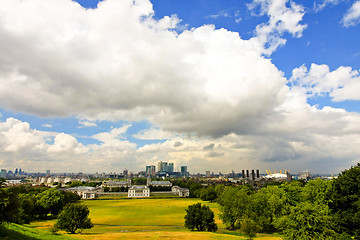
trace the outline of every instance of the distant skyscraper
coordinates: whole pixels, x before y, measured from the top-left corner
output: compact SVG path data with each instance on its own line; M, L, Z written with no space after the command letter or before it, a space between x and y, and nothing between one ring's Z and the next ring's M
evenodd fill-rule
M1 169L0 178L6 178L7 171L5 170L7 169Z
M174 171L174 163L170 163L161 161L159 162L158 163L158 172L160 172L173 173Z
M50 170L46 170L46 175L50 175Z
M206 177L210 177L210 171L206 171Z
M168 167L168 171L169 173L173 173L174 171L174 163L169 163Z
M153 165L149 165L151 166L146 166L146 172L147 176L153 176L154 175L156 171L156 167Z
M124 169L123 172L124 177L128 177L128 170L126 169Z
M158 172L165 172L167 169L167 162L163 162L161 161L159 162L158 163Z
M181 176L185 176L188 177L189 175L187 168L187 166L181 166Z

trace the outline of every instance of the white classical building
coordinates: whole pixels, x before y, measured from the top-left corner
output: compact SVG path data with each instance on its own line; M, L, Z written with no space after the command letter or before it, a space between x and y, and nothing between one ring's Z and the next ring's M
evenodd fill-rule
M93 199L97 198L97 193L95 188L94 187L82 186L78 186L80 187L76 187L64 189L64 191L70 191L76 193L78 195L83 199Z
M134 198L143 197L150 197L150 188L148 186L140 185L134 185L130 187L128 191L128 197L136 197Z
M190 193L189 189L187 188L181 188L178 186L173 186L172 189L172 193L173 193L180 196L181 197L189 197Z

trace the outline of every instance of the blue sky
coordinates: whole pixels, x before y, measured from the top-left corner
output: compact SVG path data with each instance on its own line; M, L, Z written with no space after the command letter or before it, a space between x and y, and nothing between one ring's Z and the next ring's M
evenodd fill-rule
M241 1L139 0L134 2L121 0L85 1L58 0L53 2L6 0L0 14L0 82L0 167L7 169L21 168L30 172L44 171L50 167L53 171L119 172L126 168L136 172L160 160L175 162L175 169L186 164L191 172L218 171L224 172L239 171L244 168L275 169L289 169L295 173L307 169L320 173L336 173L359 162L360 108L360 48L358 41L360 34L360 1L323 0L319 1L254 0Z

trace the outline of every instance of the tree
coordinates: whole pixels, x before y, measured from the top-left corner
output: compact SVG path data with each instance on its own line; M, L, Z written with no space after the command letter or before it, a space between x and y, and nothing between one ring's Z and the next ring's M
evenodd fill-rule
M256 222L249 218L243 218L241 221L241 231L247 235L248 235L249 239L250 240L252 240L256 235L256 234L261 228Z
M329 207L325 204L314 204L307 202L302 202L295 206L291 206L289 215L285 215L275 221L275 225L276 225L278 229L283 230L284 236L284 240L295 240L300 239L305 240L338 239L338 235L336 233L333 229L333 220L330 214Z
M202 189L201 191L200 198L204 201L208 201L212 202L216 200L217 198L217 194L214 187L212 186L210 186L210 187Z
M77 203L69 203L60 214L57 221L55 225L55 228L63 230L72 234L75 234L77 230L88 229L93 227L93 223L92 223L90 218L88 218L89 212L89 210L86 205L81 204Z
M64 200L64 196L59 190L53 189L49 189L45 191L38 194L36 204L42 208L43 209L42 213L39 213L40 217L46 217L47 214L57 215L62 209L65 204Z
M233 187L226 187L221 195L218 199L218 203L220 204L220 213L221 211L220 217L225 224L226 224L229 229L235 229L236 225L240 225L240 222L243 217L247 217L248 210L251 205L252 200L252 196L254 191L250 186L244 185L245 186Z
M332 188L329 192L328 196L329 200L329 206L333 212L334 216L335 222L338 227L337 231L341 233L345 232L358 238L360 238L360 174L360 162L357 165L350 168L351 169L346 170L339 174L338 178L333 180Z
M17 193L16 189L12 188L4 189L0 188L0 225L4 222L17 222L19 214L20 208L18 193Z
M199 203L192 205L188 206L188 209L186 209L185 222L185 227L192 230L197 229L195 230L202 231L209 231L213 232L217 230L217 225L215 224L214 215L213 211L207 206L205 205L201 205L201 203Z

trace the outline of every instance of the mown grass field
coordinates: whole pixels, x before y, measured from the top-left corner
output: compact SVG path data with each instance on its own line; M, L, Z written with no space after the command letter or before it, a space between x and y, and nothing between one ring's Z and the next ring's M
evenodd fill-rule
M23 232L29 231L35 233L29 238L22 239L84 239L96 239L100 240L121 239L197 239L205 240L210 239L248 239L243 235L236 232L232 232L224 230L225 226L218 217L219 212L217 203L204 202L198 199L184 198L154 199L155 198L137 199L118 198L120 199L100 200L92 200L82 201L90 208L90 217L94 224L94 228L84 231L80 234L72 235L61 232L59 236L54 234L52 238L48 228L55 223L55 220L40 221L32 222L30 225L18 226L13 225L18 228L22 228ZM199 202L207 205L214 211L216 218L216 222L220 230L214 233L191 231L184 228L184 222L185 210L187 206ZM266 240L281 240L280 237L273 235L258 235L257 239ZM9 240L22 238L8 238ZM35 237L38 234L39 238Z

